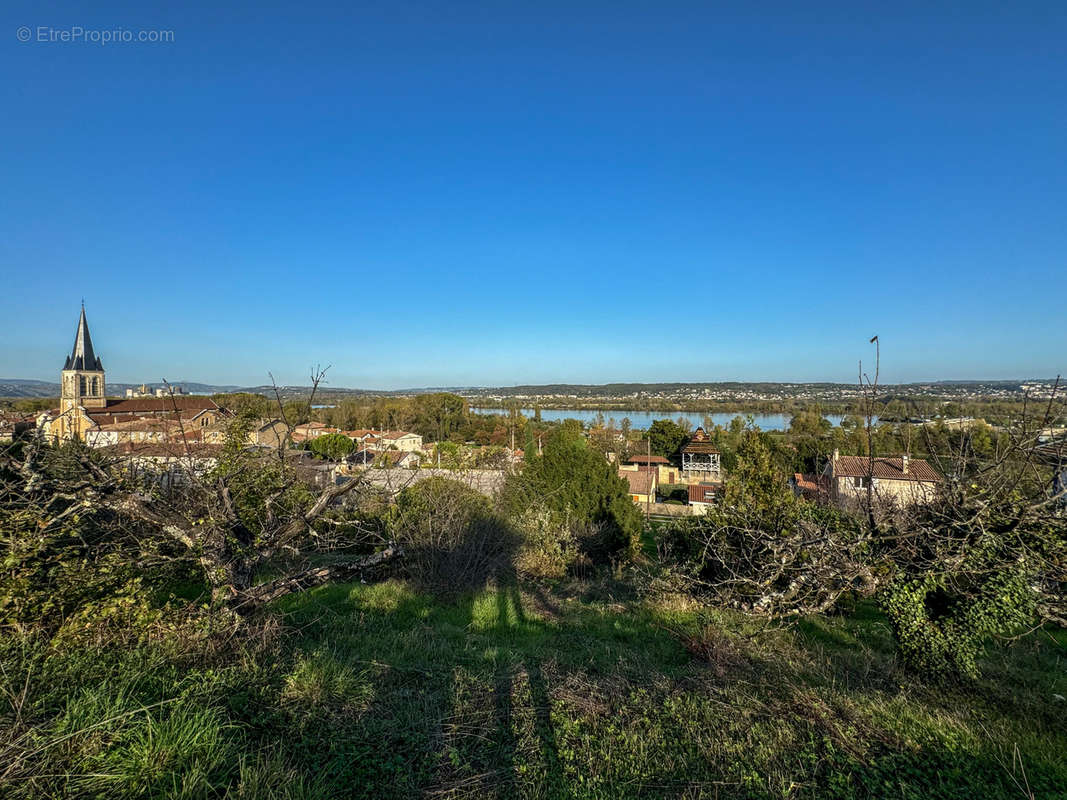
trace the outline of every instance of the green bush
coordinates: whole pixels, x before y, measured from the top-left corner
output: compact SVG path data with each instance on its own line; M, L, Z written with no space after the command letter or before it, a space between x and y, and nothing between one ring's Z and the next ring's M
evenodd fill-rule
M553 516L552 524L557 530L574 532L586 554L596 558L606 559L637 548L643 524L642 515L631 500L626 482L619 477L614 466L610 464L579 435L560 428L551 435L540 456L528 451L526 466L522 473L511 478L505 492L504 502L513 518L518 518L530 507L544 508Z
M417 584L439 594L451 594L481 587L491 578L511 574L518 536L505 519L491 509L488 498L459 481L436 476L416 483L400 492L388 521L389 530L403 549L406 569Z
M522 536L522 543L519 551L516 565L520 573L535 578L560 578L567 574L578 554L577 538L571 529L559 524L555 516L546 508L529 508L518 518L517 524Z
M1023 572L995 575L978 585L954 587L941 575L929 574L923 577L896 579L882 595L881 604L888 618L902 662L909 668L929 678L940 680L960 678L973 679L978 677L977 658L986 640L993 636L1012 633L1033 617L1035 598Z
M688 503L688 486L684 484L660 484L657 490L658 495L665 501L672 501L684 503Z
M352 453L355 448L354 442L348 436L339 433L335 434L327 434L313 439L310 443L309 449L317 456L332 460L338 460Z

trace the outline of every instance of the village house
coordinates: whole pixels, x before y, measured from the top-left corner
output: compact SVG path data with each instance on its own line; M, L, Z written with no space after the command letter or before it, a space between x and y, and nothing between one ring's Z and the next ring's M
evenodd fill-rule
M866 500L869 485L875 498L878 502L895 504L902 507L932 501L936 496L944 477L924 459L913 459L907 454L896 457L876 457L872 460L866 456L842 456L835 450L823 470L822 478L826 485L830 501L843 508L853 507Z
M0 443L12 441L27 432L33 430L36 424L35 417L31 414L26 414L18 412L0 412Z
M394 449L407 452L413 452L422 450L423 444L422 436L414 433L399 430L397 431L382 431L377 434L379 448L383 450Z
M104 453L116 459L121 464L120 468L127 478L137 481L146 486L155 486L165 491L188 484L203 477L217 465L221 449L216 445L145 442L139 443L127 442L122 444L108 446L103 449Z
M106 397L105 374L101 359L95 354L87 323L84 307L82 307L72 351L61 372L61 395L59 408L41 413L37 418L37 426L43 436L53 441L77 438L95 446L106 446L130 442L164 441L176 438L188 441L191 431L218 423L231 415L207 397L177 395L115 399Z
M692 514L696 516L706 514L708 509L714 504L719 490L719 486L710 484L692 484L688 486L688 503L691 508Z
M353 468L360 468L369 466L415 468L421 464L421 457L417 452L395 450L381 451L362 449L346 457L345 462Z
M368 429L356 429L352 430L341 431L341 434L349 438L358 445L362 444L370 438L374 437L375 431Z
M358 429L347 431L340 432L358 444L368 449L387 450L398 450L406 452L415 452L423 450L423 439L421 435L404 431L391 431L367 429Z
M340 429L328 426L323 423L315 421L311 421L293 427L292 440L298 443L307 442L325 435L332 434L341 433Z
M284 421L280 419L259 419L253 425L248 435L248 445L277 449L283 445L287 432L287 427Z
M619 469L637 471L651 471L656 473L658 485L680 483L680 470L666 458L658 455L637 454L629 457L626 465L622 465Z
M657 483L657 473L653 471L628 470L620 467L617 474L628 483L628 491L634 503L642 505L648 503L655 502L655 494Z

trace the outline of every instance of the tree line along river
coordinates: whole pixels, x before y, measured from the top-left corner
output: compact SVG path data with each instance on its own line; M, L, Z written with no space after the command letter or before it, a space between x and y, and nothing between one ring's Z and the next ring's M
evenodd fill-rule
M602 411L587 409L541 409L541 419L545 421L560 421L566 419L576 419L587 425L601 418L606 422L613 419L618 427L624 418L629 418L631 429L647 429L655 419L668 419L676 421L681 418L687 421L692 429L705 424L705 420L709 419L715 424L726 426L736 417L752 417L754 424L762 430L779 431L788 429L792 415L776 413L754 413L750 415L743 411L706 413L687 411L655 411L621 410ZM507 415L509 410L501 408L471 408L472 412L485 415L494 414ZM835 426L839 426L844 415L828 415L825 417ZM528 418L532 418L536 411L531 408L522 408L521 413Z

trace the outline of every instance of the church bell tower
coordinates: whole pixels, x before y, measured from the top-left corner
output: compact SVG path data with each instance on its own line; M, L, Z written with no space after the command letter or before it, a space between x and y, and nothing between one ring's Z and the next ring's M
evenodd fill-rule
M94 353L83 304L71 355L66 360L62 371L61 388L61 413L65 413L80 406L87 409L106 408L105 379L104 371L101 360Z

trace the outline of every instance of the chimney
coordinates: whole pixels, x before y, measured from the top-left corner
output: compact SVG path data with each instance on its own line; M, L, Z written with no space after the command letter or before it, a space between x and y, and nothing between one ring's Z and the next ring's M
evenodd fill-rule
M907 474L909 471L910 462L910 458L909 454L905 453L902 457L902 473Z

